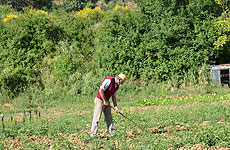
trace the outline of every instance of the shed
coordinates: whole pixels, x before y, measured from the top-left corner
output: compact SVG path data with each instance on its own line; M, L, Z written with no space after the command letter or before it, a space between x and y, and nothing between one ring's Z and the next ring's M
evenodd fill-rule
M218 85L221 85L225 87L229 87L230 83L230 77L229 72L230 74L230 64L221 64L219 65L211 65L209 69L210 69L210 73L212 81Z

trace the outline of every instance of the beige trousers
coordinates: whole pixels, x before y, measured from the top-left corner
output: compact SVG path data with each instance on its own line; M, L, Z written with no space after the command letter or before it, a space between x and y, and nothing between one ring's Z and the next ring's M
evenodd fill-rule
M103 101L99 99L96 97L94 101L95 105L94 109L94 113L93 118L91 130L91 136L93 136L97 134L98 127L99 121L101 117L102 111L104 114L105 120L107 127L108 131L110 135L114 135L114 131L113 122L111 111L111 107L108 107L104 106Z

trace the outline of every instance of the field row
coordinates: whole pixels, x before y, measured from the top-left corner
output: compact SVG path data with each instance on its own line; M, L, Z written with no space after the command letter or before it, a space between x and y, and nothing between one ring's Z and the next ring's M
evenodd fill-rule
M87 111L80 113L78 111L74 111L66 113L61 113L53 112L53 116L49 115L40 117L35 117L30 121L28 120L24 122L22 121L14 122L7 118L4 122L5 127L0 129L0 147L8 149L30 148L39 149L178 149L201 148L203 149L209 147L226 149L230 144L230 129L230 124L229 120L230 112L230 101L217 101L219 102L207 103L194 103L179 105L158 106L126 107L122 109L122 113L124 114L144 128L144 132L135 125L125 118L118 114L113 114L114 118L114 122L116 129L116 137L109 137L106 130L106 126L102 116L100 123L100 127L97 139L91 139L89 135L92 119L93 111Z

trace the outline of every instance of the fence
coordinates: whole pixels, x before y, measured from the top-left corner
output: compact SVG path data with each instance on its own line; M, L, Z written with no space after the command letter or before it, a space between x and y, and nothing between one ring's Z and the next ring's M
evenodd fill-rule
M2 123L2 129L5 130L5 126L4 121L6 118L11 120L12 123L14 120L15 120L15 124L17 124L17 120L15 119L13 118L16 117L22 117L22 122L25 122L28 115L29 117L29 121L31 121L33 116L36 117L41 117L41 112L37 110L34 111L36 112L32 112L30 109L28 112L24 111L23 113L11 114L0 114L1 119Z

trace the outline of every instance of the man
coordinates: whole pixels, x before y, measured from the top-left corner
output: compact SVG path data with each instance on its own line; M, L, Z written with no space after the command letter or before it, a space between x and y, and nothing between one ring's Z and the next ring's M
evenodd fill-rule
M110 102L109 100L112 95L113 106L114 104L114 109L116 113L119 113L119 108L118 110L116 98L118 87L125 82L126 77L124 74L120 74L116 77L108 77L103 80L100 86L95 99L94 101L95 105L94 109L94 113L91 130L91 137L92 137L96 136L98 128L98 124L101 116L102 111L104 113L105 119L107 126L108 131L110 135L110 136L114 136L114 132L113 121L111 111Z

